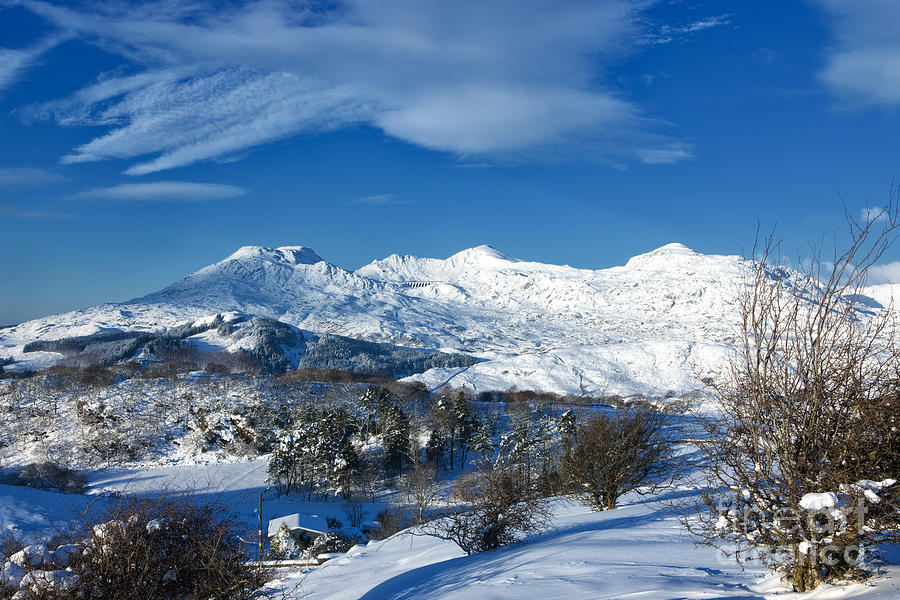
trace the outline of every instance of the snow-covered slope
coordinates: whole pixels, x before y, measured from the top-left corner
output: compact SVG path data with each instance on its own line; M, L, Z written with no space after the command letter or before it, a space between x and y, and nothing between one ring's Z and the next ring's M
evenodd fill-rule
M272 317L313 332L330 333L401 345L470 353L490 360L461 371L436 369L414 377L434 386L447 382L480 390L518 388L581 394L680 394L700 387L695 373L714 369L734 346L737 317L736 298L750 263L737 256L703 255L676 242L632 258L623 266L594 270L522 261L483 245L440 259L393 255L351 272L328 263L307 247L292 246L273 249L248 246L166 288L142 298L43 318L0 331L0 357L11 356L25 366L41 366L59 358L51 353L22 353L26 342L82 335L113 329L153 330L226 312Z
M315 600L457 600L507 599L524 600L563 598L574 600L615 600L627 599L656 600L689 599L760 600L770 598L783 600L857 598L885 600L898 597L900 566L885 564L868 584L824 585L810 594L792 594L776 575L771 575L756 561L748 562L742 571L736 562L713 549L695 546L691 537L684 532L676 512L663 501L634 498L614 511L593 512L570 500L560 498L553 502L554 524L552 530L532 537L527 543L509 546L496 551L466 556L451 542L402 533L388 539L354 547L346 554L312 570L307 574L286 579L278 588L294 592L288 597Z

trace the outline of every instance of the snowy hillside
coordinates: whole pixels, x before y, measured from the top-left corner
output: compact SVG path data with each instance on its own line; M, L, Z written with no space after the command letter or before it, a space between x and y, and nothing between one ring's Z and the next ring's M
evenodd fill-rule
M870 584L825 585L811 594L791 594L777 576L769 575L760 564L751 562L745 570L712 548L698 548L684 531L675 512L664 502L634 498L625 506L613 511L592 512L572 500L559 499L554 502L554 526L551 531L533 537L528 543L466 557L452 542L402 534L391 538L354 547L349 553L309 572L306 576L286 580L281 587L290 591L298 579L301 587L292 595L313 600L446 600L515 599L519 600L560 598L592 600L649 599L708 599L747 600L815 598L819 600L856 597L876 599L896 598L900 590L897 580L898 567L886 564Z
M13 357L18 368L50 365L61 356L48 352L23 352L25 343L118 330L154 331L223 313L274 318L308 331L335 334L411 347L467 353L488 360L465 369L434 369L413 377L434 387L446 383L483 390L517 388L579 394L682 394L699 388L696 374L715 369L733 346L737 319L735 299L750 263L737 256L701 255L680 244L670 244L628 260L627 264L598 271L516 260L488 246L471 247L444 260L393 255L351 272L326 262L310 249L299 246L276 248L244 247L219 263L213 264L156 293L121 304L111 304L38 319L0 331L0 358Z

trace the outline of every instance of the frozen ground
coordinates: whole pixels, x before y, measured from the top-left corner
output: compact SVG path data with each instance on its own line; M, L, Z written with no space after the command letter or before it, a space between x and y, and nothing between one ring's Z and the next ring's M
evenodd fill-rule
M89 494L120 492L139 494L165 491L175 494L188 492L199 499L217 502L230 511L243 523L251 537L247 542L256 542L255 534L258 524L259 493L263 493L263 524L266 529L269 520L299 512L302 522L319 521L331 516L347 524L344 501L332 496L327 501L309 501L301 494L280 496L266 484L266 466L268 458L200 465L180 465L143 468L111 469L99 471L92 476ZM380 502L365 503L367 519L371 520L385 505Z
M72 495L0 484L0 536L11 534L17 537L32 538L53 536L74 515L80 514L93 499L89 497L80 495Z
M696 547L664 500L628 496L617 510L595 513L568 499L554 500L554 528L523 543L493 552L466 557L452 542L403 534L352 549L347 555L272 585L275 590L291 590L292 597L313 600L469 600L628 599L829 600L841 598L900 599L900 551L889 556L894 564L882 566L870 583L826 586L808 595L793 594L759 565L750 565L745 572L710 548ZM148 492L194 488L200 498L209 494L230 507L251 528L255 527L257 494L265 488L263 459L220 464L97 471L91 478L91 494L112 491ZM56 524L93 499L89 496L73 496L0 485L0 530L31 534L53 534ZM276 498L268 496L264 503L264 519L294 512L344 518L341 502L307 502L299 498ZM696 491L687 489L671 493L669 499Z
M466 556L450 542L401 534L390 539L354 548L347 555L311 570L304 578L295 577L284 582L288 588L300 580L302 597L312 600L487 600L491 599L540 600L563 598L568 600L677 599L832 599L841 598L900 599L900 567L888 566L868 585L826 586L809 595L793 594L760 566L751 566L744 571L712 549L696 547L667 506L656 500L637 499L615 510L595 514L572 500L562 499L555 501L555 528L524 543L492 552Z

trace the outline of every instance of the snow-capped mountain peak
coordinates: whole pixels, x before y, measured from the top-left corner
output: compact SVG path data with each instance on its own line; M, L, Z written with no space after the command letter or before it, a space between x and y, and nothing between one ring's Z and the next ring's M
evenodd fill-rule
M446 260L446 264L455 266L460 265L471 265L484 266L508 263L520 262L519 259L513 258L497 250L489 245L481 245L458 252Z
M253 259L260 259L291 264L315 264L324 260L310 248L302 246L284 246L276 248L271 248L251 245L242 247L225 259L225 261L231 261Z
M351 272L331 264L305 246L262 247L244 246L226 259L201 269L160 291L138 299L39 319L0 331L0 358L11 357L27 368L47 364L59 358L46 352L23 353L25 343L119 329L152 331L222 313L273 318L313 333L331 333L372 341L437 350L465 352L487 360L464 370L434 369L417 377L432 386L448 383L482 389L532 389L589 395L682 392L700 387L696 374L714 368L733 350L738 326L737 300L752 262L740 257L700 254L676 242L631 258L626 265L594 270L516 260L489 246L476 246L443 259L392 255Z
M634 256L627 261L626 267L642 266L656 263L657 264L671 265L674 263L681 263L699 257L704 257L683 244L675 242L667 244L648 252Z

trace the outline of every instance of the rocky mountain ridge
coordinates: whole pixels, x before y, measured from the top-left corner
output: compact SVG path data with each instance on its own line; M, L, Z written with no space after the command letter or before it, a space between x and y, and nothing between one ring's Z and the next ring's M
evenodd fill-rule
M737 256L704 255L675 242L631 258L625 265L595 270L517 260L487 245L466 249L445 259L392 255L351 272L329 263L303 245L274 248L248 246L162 290L134 300L45 317L0 331L0 358L13 357L15 365L42 366L60 358L49 352L23 353L25 343L111 331L155 331L219 314L267 317L304 330L430 350L467 353L485 361L463 369L434 369L412 377L434 386L446 383L483 390L518 388L591 395L610 394L679 395L701 387L696 374L715 371L735 345L737 326L737 298L752 262ZM228 342L207 337L201 341L208 348L228 349Z

